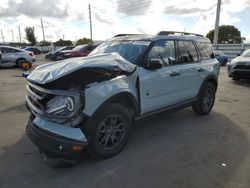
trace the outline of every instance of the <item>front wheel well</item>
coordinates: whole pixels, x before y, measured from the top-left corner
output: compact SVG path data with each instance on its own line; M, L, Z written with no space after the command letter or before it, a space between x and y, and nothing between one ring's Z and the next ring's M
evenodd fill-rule
M205 81L211 83L214 85L215 89L216 92L218 85L217 80L213 78L210 78Z
M100 109L104 108L110 104L113 103L119 104L128 109L128 112L131 117L134 118L137 116L138 116L139 112L138 104L136 99L131 93L127 92L121 92L123 93L119 93L111 97L102 104L96 111L96 112Z

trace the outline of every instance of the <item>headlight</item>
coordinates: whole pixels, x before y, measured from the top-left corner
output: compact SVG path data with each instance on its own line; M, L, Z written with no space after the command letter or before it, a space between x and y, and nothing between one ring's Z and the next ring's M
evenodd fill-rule
M64 96L56 96L47 102L45 109L46 113L50 114L51 115L60 115L65 116L69 115L73 110L74 112L74 99L70 97Z

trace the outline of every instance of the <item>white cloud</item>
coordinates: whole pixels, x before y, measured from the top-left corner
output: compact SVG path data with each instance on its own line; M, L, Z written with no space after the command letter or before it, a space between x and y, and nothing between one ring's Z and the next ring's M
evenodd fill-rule
M143 33L154 34L161 30L183 30L200 33L205 34L214 27L216 6L216 0L154 0L125 0L127 1L97 0L86 1L80 0L62 0L58 1L42 0L20 0L16 1L10 0L1 0L0 9L0 28L4 31L5 41L12 41L12 37L11 30L14 30L15 40L18 40L18 26L20 25L22 29L22 35L24 39L24 28L27 26L34 26L38 41L42 40L42 33L40 21L40 17L43 17L46 39L55 41L65 36L65 39L74 40L77 38L90 37L88 11L88 3L91 3L93 24L93 38L99 40L104 40L118 33ZM231 13L239 12L250 6L250 0L224 0L222 6L220 24L233 24L241 21L241 17L232 17ZM194 19L195 24L187 23L181 20L188 17ZM32 2L28 5L24 6L26 2ZM10 4L15 5L10 8Z

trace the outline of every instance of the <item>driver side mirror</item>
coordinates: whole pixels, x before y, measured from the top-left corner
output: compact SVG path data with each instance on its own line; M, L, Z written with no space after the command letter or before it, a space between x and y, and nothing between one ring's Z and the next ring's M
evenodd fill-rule
M162 68L162 60L158 59L150 59L148 63L148 67L146 68L151 69L158 69Z

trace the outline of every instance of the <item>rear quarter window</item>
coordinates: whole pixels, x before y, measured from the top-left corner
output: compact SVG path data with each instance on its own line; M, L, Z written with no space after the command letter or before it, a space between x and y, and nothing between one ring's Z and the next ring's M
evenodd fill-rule
M212 44L207 42L196 42L196 44L200 53L201 59L202 60L210 59L213 58L214 54L213 56L213 51Z
M177 44L178 42L179 54L177 60L180 63L191 63L198 62L198 54L196 49L192 41L178 41Z

